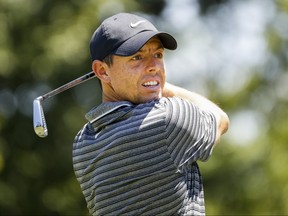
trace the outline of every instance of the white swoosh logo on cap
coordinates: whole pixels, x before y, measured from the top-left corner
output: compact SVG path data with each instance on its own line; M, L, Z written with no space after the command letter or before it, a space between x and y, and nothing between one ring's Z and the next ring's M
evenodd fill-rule
M141 20L135 23L132 23L131 21L130 25L133 29L134 28L138 26L140 24L144 22L146 22L146 20Z

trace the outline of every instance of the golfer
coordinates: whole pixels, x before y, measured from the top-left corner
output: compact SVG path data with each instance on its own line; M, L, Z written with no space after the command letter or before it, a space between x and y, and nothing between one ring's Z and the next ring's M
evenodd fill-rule
M165 49L174 50L177 46L176 40L169 34L157 30L148 20L132 14L121 13L105 19L91 37L90 48L93 70L101 83L102 89L102 104L94 108L85 115L88 121L76 136L73 146L73 165L90 213L96 215L205 215L203 184L197 161L206 161L211 155L215 145L228 128L229 120L226 114L216 105L202 96L166 82L164 61ZM182 71L177 71L180 77Z

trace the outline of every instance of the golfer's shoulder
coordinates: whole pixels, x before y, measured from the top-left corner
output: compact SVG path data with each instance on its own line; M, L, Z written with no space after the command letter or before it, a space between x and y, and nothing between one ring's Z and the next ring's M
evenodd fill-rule
M159 100L159 103L163 106L167 108L182 109L186 109L188 107L193 107L194 105L190 102L189 101L176 96L172 97L164 97Z

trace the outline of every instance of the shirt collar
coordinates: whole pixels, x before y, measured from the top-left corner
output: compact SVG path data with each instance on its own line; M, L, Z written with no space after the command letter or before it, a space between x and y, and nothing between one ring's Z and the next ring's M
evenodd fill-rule
M98 120L115 111L120 108L128 107L132 107L133 105L133 104L127 101L122 101L120 102L107 102L103 103L89 111L85 116L88 121L92 124Z

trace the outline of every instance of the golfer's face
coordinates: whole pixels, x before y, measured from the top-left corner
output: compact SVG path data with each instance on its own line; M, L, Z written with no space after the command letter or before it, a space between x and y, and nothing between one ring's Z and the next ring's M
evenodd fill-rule
M113 65L109 69L109 74L111 81L110 83L112 88L117 96L118 100L125 100L130 101L136 104L143 103L162 97L162 93L165 82L164 53L164 49L162 43L156 36L147 42L138 52L131 56L126 57L116 56L113 57Z

